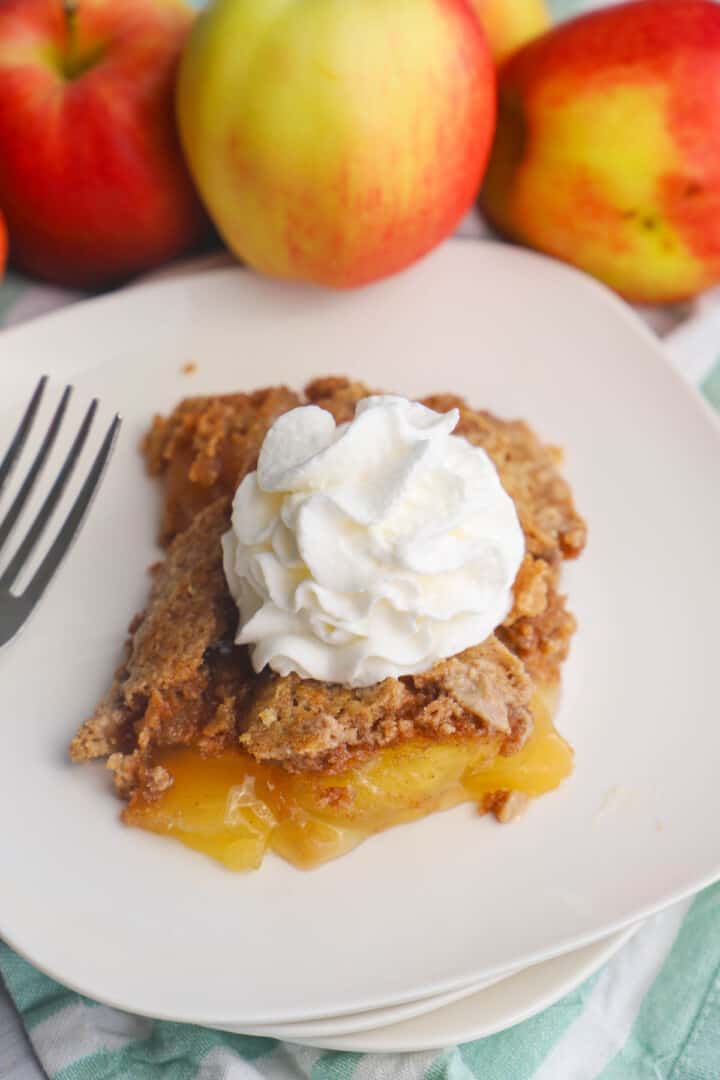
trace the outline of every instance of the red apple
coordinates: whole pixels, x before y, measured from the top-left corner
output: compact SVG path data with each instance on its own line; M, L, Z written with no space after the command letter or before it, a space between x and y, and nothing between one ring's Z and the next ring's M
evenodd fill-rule
M637 0L599 10L562 24L516 53L501 69L499 79L500 102L497 134L483 192L483 204L493 223L512 238L567 261L598 277L630 300L654 303L685 299L720 281L720 5L706 0Z
M27 272L64 285L91 287L106 285L162 263L197 244L208 225L184 164L174 123L174 83L179 56L194 15L180 0L1 0L0 9L0 200L7 222L13 263Z

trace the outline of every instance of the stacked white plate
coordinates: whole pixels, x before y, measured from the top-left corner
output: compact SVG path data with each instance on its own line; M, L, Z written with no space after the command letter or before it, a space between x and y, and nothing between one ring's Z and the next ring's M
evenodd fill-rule
M298 1043L330 1049L365 1052L406 1052L447 1046L485 1037L527 1019L570 992L607 962L633 935L639 927L632 926L596 943L515 972L499 975L469 987L396 1006L295 1024L258 1026L249 1030L245 1025L227 1027L232 1031L278 1038Z
M552 261L499 245L450 243L407 273L360 292L340 294L263 280L236 267L189 272L79 305L0 336L0 440L9 436L40 372L49 371L56 393L67 379L75 383L75 415L97 394L107 415L119 409L126 419L111 468L81 537L27 630L0 655L4 723L0 727L0 863L9 886L0 891L0 934L47 973L93 997L134 1012L348 1049L406 1049L439 1045L495 1031L550 1003L606 960L640 919L720 877L720 856L713 831L697 827L720 813L716 773L720 736L713 709L719 597L720 502L717 498L718 425L698 396L673 373L654 338L623 304L590 280ZM131 615L144 604L147 565L154 559L159 495L143 473L136 445L154 411L168 411L181 396L286 382L295 386L326 373L342 373L408 396L450 390L502 415L526 417L546 439L566 447L568 474L591 530L588 551L567 575L566 587L581 626L567 667L558 725L576 749L576 770L558 791L537 801L521 821L503 829L465 806L377 836L343 859L303 874L271 856L255 875L233 875L173 842L122 827L103 767L71 768L64 753L70 735L107 686ZM188 360L198 364L193 376L181 373Z

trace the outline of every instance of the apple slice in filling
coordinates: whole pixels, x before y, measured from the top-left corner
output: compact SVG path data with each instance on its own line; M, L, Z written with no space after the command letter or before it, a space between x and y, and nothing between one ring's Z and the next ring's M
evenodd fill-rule
M522 749L510 756L499 755L499 738L487 735L441 741L417 738L376 752L372 757L338 774L288 772L275 765L263 765L241 750L231 750L208 758L189 748L158 752L154 763L163 765L175 779L173 785L154 802L135 794L125 812L126 823L172 837L238 871L258 868L268 848L299 868L310 869L345 853L376 832L470 800L485 811L488 797L500 791L535 797L556 788L572 769L572 749L553 727L550 704L553 695L536 693L532 706L535 728Z

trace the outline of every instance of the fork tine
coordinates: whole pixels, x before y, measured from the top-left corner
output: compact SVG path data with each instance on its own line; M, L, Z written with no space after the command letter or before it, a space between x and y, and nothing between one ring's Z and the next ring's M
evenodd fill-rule
M8 449L0 465L0 492L1 492L24 446L31 429L49 377L44 374L39 381L22 419L15 433Z
M111 424L80 491L57 536L24 593L22 598L31 609L39 599L63 558L67 552L80 527L99 485L113 449L121 423L120 415L116 415Z
M73 473L85 443L99 403L95 398L89 407L62 467L53 485L26 536L0 578L0 587L9 589L25 563L43 532L52 513Z
M56 438L63 419L73 387L67 386L64 391L42 443L23 483L4 519L0 524L0 550L6 541L23 509L25 504L33 489Z

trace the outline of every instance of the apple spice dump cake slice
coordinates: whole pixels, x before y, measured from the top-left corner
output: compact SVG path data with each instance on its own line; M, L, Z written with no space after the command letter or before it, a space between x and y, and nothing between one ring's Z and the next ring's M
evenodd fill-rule
M173 836L239 870L259 866L268 847L300 867L314 866L347 851L370 834L469 799L504 822L515 816L529 798L556 787L572 768L572 751L551 725L551 704L575 624L558 589L561 563L581 553L587 532L559 469L560 452L542 445L525 422L501 420L448 395L428 398L422 403L439 414L460 410L456 433L487 453L516 509L526 546L514 583L512 608L494 633L423 670L356 686L252 667L249 647L235 644L238 616L223 565L222 539L231 525L231 501L241 480L254 472L264 437L277 419L300 405L312 404L330 412L338 424L349 424L369 389L340 377L314 380L301 396L284 388L182 401L168 418L156 418L143 446L149 471L164 478L166 492L161 534L168 553L154 569L148 608L131 625L124 660L106 697L72 740L71 755L77 761L107 757L130 824Z

